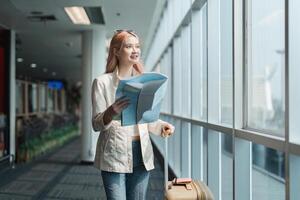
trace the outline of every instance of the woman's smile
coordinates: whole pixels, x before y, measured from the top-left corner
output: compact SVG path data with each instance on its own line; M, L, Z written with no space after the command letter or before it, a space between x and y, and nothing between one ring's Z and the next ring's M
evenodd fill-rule
M131 54L130 58L136 60L139 58L139 54Z

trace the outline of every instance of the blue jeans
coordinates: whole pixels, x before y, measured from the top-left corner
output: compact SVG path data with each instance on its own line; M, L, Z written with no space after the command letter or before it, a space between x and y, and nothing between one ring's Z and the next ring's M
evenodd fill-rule
M142 156L141 150L140 141L132 141L133 164L133 173L117 173L113 172L101 171L103 182L105 189L107 200L146 200L146 194L149 178L149 172L145 169Z

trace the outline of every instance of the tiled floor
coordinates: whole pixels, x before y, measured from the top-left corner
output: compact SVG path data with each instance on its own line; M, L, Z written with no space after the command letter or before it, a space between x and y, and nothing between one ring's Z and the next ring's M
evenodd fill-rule
M81 165L79 164L80 160L80 140L77 138L68 144L51 153L28 164L20 165L13 169L5 170L0 171L0 200L43 199L47 200L54 199L82 199L87 200L100 199L98 200L106 199L101 177L99 171L91 166ZM158 163L156 159L155 162L156 169L151 171L149 185L147 195L147 199L152 200L159 200L163 199L163 173L162 168Z

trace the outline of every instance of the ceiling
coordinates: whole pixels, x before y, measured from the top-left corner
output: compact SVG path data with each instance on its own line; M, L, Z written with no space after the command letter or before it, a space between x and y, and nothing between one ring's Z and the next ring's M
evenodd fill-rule
M74 25L64 11L63 7L70 6L84 6L88 7L101 6L105 23L104 27L106 31L107 38L111 37L114 29L132 29L136 31L145 42L148 36L149 28L154 16L157 0L61 0L0 0L0 27L15 30L17 35L16 54L16 58L23 58L23 62L16 62L17 74L18 78L24 79L26 77L30 77L34 80L61 79L72 82L76 82L81 80L81 33L86 30L97 29L104 25L92 25L88 26L82 25ZM34 15L31 12L42 12L43 15L54 15L57 20L45 22L33 22L26 17ZM31 63L35 63L38 67L34 68L29 67Z

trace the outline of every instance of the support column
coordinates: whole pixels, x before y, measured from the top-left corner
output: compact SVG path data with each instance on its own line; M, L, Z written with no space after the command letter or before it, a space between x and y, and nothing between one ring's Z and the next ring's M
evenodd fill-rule
M9 102L10 100L9 107L9 129L10 133L8 134L10 135L9 142L10 140L9 149L9 153L15 157L16 149L15 143L16 137L15 129L16 115L16 93L15 95L16 87L16 66L15 59L16 61L15 40L15 31L11 30L10 39L10 62L9 75L10 75L9 79L10 83L9 94L10 95ZM12 161L12 156L10 159L11 163Z
M94 162L95 155L96 149L96 145L99 133L95 133L92 129L91 118L92 114L91 97L91 88L93 79L105 72L105 57L106 53L105 32L104 26L96 30L87 31L82 34L82 72L82 100L81 105L82 111L82 115L81 124L82 122L81 131L81 163L90 163Z

